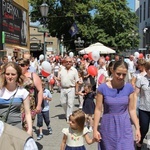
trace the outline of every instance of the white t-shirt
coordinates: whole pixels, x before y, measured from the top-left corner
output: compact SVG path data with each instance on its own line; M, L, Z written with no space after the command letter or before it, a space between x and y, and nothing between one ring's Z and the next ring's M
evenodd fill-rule
M134 73L136 71L136 67L135 66L134 61L129 60L128 63L128 69L129 73Z
M84 135L88 133L89 133L89 131L87 127L84 127L84 128L83 132L77 132L77 131L70 128L65 128L61 131L67 136L66 146L67 145L71 147L77 147L85 145L84 144Z

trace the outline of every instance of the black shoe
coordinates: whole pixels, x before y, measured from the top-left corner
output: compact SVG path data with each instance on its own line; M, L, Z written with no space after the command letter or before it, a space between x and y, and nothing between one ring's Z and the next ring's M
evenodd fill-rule
M39 137L38 135L37 140L41 140L43 138L43 134L39 134Z
M136 150L141 150L142 147L140 147L136 146Z
M48 127L49 134L52 134L52 128L50 127Z

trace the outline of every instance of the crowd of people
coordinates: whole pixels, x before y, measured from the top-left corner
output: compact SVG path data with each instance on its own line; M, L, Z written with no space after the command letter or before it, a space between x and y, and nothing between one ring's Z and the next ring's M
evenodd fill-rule
M150 60L143 57L138 58L131 54L128 60L116 54L112 60L108 57L100 56L99 60L95 61L90 58L82 56L73 56L65 55L64 57L51 55L45 60L50 63L52 69L50 75L46 77L43 77L42 70L42 63L45 59L40 59L38 60L26 52L23 57L23 58L15 60L14 58L9 61L7 55L2 58L0 69L1 78L0 76L0 120L24 130L23 132L25 132L32 137L32 129L35 118L37 115L37 127L39 127L39 133L36 140L41 140L43 137L42 127L43 129L43 118L49 134L52 134L52 129L50 125L49 106L49 101L51 101L55 85L57 88L57 92L60 93L60 103L64 111L66 121L70 126L62 130L63 134L64 134L60 148L62 150L85 150L83 137L89 145L97 141L98 145L97 150L135 150L134 142L136 142L136 146L138 150L142 148L143 141L149 129L150 115ZM75 97L78 99L79 105L78 109L74 111L74 103ZM132 123L135 128L135 141L134 141ZM88 135L89 132L93 132L93 138L91 139ZM96 70L89 71L90 66L96 68ZM46 87L46 80L49 84L49 87Z

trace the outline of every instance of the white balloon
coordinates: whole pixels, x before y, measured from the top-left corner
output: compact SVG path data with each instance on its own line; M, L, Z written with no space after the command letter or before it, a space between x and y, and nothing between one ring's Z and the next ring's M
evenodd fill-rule
M8 56L8 61L12 61L11 56Z
M70 57L73 57L74 55L73 51L72 53L71 51L69 54Z
M98 61L100 57L99 51L95 51L97 50L93 51L92 52L92 57L94 61Z
M43 70L48 73L51 73L51 66L49 62L47 61L43 61L41 65L42 66L42 70Z
M134 54L135 58L138 58L139 56L139 52L135 52Z
M39 57L39 60L44 60L44 55L42 53Z

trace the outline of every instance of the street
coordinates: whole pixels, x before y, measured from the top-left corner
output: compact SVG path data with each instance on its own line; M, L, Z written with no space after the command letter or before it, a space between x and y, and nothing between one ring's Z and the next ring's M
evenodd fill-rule
M60 93L57 93L55 90L53 95L52 93L52 97L53 96L51 103L50 101L50 116L51 126L53 130L53 132L50 136L45 125L44 123L43 131L44 137L40 140L37 141L37 136L36 134L37 130L35 130L34 135L34 139L36 140L39 150L59 150L60 148L60 146L63 135L61 131L63 130L61 129L68 127L68 124L66 122L64 112L60 104L59 97ZM85 144L87 150L97 150L97 143L93 143L95 144L89 145ZM78 109L78 101L79 100L75 99L75 105L74 109ZM146 145L145 143L142 150L148 150ZM39 129L37 128L36 127L36 121L35 119L34 128L35 129ZM92 133L90 133L90 137L92 137ZM145 140L144 142L146 143L147 141ZM149 137L150 137L150 136L146 136Z
M61 132L63 128L69 127L68 126L64 117L65 117L63 109L60 104L59 97L60 93L57 93L55 90L53 95L52 93L52 97L53 96L51 103L50 101L50 119L51 123L50 123L53 130L53 132L50 136L45 125L44 123L43 131L44 137L40 140L36 140L37 137L36 132L35 130L34 134L34 138L36 141L39 148L39 150L59 150L60 148L61 140L62 142L63 133ZM91 145L89 145L85 144L87 149L88 150L96 150L97 144L95 143ZM76 98L75 100L75 105L74 109L78 109L78 102ZM36 121L35 119L34 128L35 126L37 130L38 128L36 126ZM92 137L92 134L90 134L90 137Z

